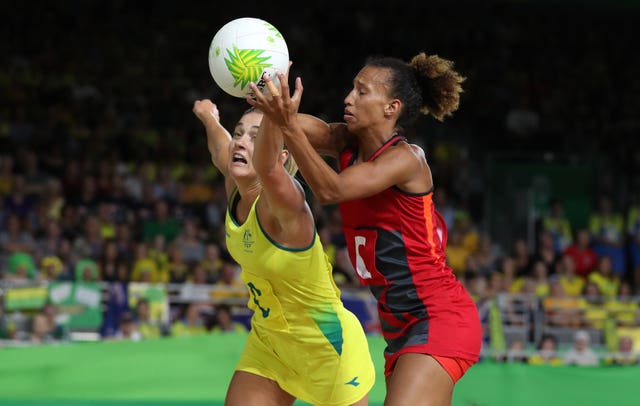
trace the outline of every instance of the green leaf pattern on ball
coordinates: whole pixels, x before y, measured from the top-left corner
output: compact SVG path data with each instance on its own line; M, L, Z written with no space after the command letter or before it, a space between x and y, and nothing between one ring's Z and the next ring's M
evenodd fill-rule
M272 25L268 23L265 23L266 27L267 25L268 30L273 31L275 34L275 36L281 39L283 39L283 38L279 31Z
M219 56L221 51L219 46L217 47L216 47L215 51L216 57Z
M230 73L235 80L233 86L237 87L239 84L242 89L250 82L257 82L264 70L273 65L266 62L272 57L268 56L262 56L265 50L239 49L234 45L232 50L227 49L228 59L225 57L225 63Z

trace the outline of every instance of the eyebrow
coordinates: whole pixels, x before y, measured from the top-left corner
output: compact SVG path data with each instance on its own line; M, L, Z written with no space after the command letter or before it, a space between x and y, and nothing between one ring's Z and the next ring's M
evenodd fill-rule
M244 127L244 126L243 122L239 121L236 125L235 127L237 128L238 127ZM249 128L253 129L254 128L258 129L261 126L259 125L253 125Z

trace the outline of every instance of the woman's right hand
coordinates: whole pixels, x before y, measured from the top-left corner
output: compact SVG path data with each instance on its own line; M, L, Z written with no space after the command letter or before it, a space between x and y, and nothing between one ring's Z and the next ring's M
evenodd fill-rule
M297 115L303 91L302 81L298 76L295 81L295 87L293 95L291 95L288 81L289 69L286 73L276 72L280 85L279 94L272 94L270 98L261 93L255 84L251 82L250 86L255 96L255 100L247 95L247 102L254 107L260 110L266 115L279 127L284 131L297 123ZM265 79L267 86L273 86L272 78L267 76ZM290 61L289 67L292 65Z
M197 117L205 124L213 119L216 123L220 122L219 112L216 105L212 101L208 99L201 100L196 100L192 110Z

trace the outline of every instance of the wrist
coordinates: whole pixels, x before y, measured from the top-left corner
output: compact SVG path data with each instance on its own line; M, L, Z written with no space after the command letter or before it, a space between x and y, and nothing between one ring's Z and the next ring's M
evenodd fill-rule
M292 137L302 132L302 129L296 119L295 121L286 125L280 126L280 129L282 133L285 137Z

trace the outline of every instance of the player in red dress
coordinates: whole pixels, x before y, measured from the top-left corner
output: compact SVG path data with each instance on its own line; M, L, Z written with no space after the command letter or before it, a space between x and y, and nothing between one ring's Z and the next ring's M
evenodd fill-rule
M407 63L395 58L369 59L354 79L353 88L345 99L344 123L329 124L308 115L297 114L302 92L302 81L297 77L295 93L290 97L287 75L279 74L281 93L269 99L261 95L249 102L264 111L281 129L306 181L321 203L339 203L350 259L362 283L369 286L377 300L380 322L387 345L385 352L385 372L387 387L385 405L435 405L450 404L455 383L478 358L481 346L481 327L475 303L446 264L445 250L447 235L446 225L432 203L433 180L423 150L401 136L403 125L412 121L422 112L441 120L457 109L463 78L453 70L451 61L421 53ZM336 173L316 151L338 158L340 171Z

